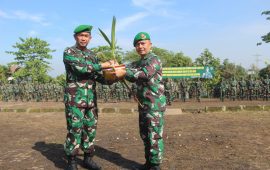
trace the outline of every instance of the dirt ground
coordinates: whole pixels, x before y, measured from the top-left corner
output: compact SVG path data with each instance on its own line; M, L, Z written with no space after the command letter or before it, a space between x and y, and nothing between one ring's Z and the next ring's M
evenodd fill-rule
M243 111L241 112L199 113L196 114L188 113L176 115L165 115L165 122L164 136L165 144L165 155L162 169L168 170L189 169L241 169L246 170L263 169L270 169L270 112L249 112ZM0 127L1 131L0 136L0 169L7 170L27 169L44 170L64 169L66 162L63 150L63 144L66 133L66 124L64 114L60 112L40 113L21 113L9 112L11 113L0 112ZM104 170L132 169L136 169L139 165L144 163L143 145L138 132L138 114L100 113L96 141L96 156L94 159L101 164ZM249 105L268 104L263 102L233 102L227 101L223 103L212 100L207 100L200 103L194 102L175 102L168 108L198 108L206 106L229 105ZM42 103L0 103L0 107L12 107L16 108L29 107L63 107L63 102L56 103L52 102ZM99 103L100 107L118 107L137 108L134 102L125 102L123 103ZM82 161L82 153L78 158L79 164L81 165ZM84 169L80 166L79 169Z

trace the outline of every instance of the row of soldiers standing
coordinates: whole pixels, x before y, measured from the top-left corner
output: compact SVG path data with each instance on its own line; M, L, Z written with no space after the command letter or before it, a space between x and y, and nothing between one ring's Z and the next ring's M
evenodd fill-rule
M135 94L137 93L137 88L135 83L132 83L130 89L130 90L121 82L117 82L111 85L105 85L97 84L97 98L104 102L115 102L126 101L130 101L132 97L132 93Z
M164 80L165 94L167 100L167 104L170 105L172 104L170 103L176 99L179 99L184 102L188 101L186 100L189 99L194 98L199 102L201 101L201 97L203 90L203 84L201 80L199 78L190 80L190 81L186 79L182 79L179 81L174 81L171 79L167 78Z
M63 86L57 84L51 83L43 83L45 84L37 83L32 83L29 82L25 83L16 83L0 84L0 94L1 100L5 102L12 101L34 101L38 102L45 101L63 101Z
M43 101L63 101L63 86L58 84L50 83L28 83L18 83L0 84L0 96L2 100L6 102L11 101L34 101L38 102ZM255 78L254 80L251 76L247 79L242 78L238 82L234 77L231 79L222 79L218 85L219 93L219 97L222 102L224 99L237 100L235 99L244 100L258 100L260 97L264 100L268 100L270 96L270 80L267 74L266 77L261 79ZM185 79L181 79L180 81L174 81L171 79L164 79L165 95L167 99L167 103L169 106L174 99L179 99L184 102L191 98L195 98L199 103L204 90L202 81L198 78L189 80ZM105 85L97 84L97 96L99 100L106 102L111 102L130 101L132 97L132 93L136 95L136 84L131 84L129 90L122 82L118 82L111 85Z
M250 75L246 81L244 78L240 78L242 79L238 81L233 77L231 80L227 80L221 79L221 81L219 84L220 95L220 99L222 102L226 98L233 100L239 99L240 100L251 100L249 101L261 99L268 101L270 93L269 94L270 84L270 80L267 74L265 77L260 79L258 78L253 79Z

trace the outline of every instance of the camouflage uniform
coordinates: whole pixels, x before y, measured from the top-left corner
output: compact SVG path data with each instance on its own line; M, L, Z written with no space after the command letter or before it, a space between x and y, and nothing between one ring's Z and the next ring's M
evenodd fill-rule
M240 99L243 100L245 98L246 94L246 82L243 77L242 79L241 77L241 81L239 83L240 94L238 95L240 95Z
M226 94L226 83L223 79L222 77L219 87L220 91L220 99L223 103L224 101L224 97Z
M235 100L237 96L237 82L235 78L232 78L231 82L230 83L230 96L233 101L235 101Z
M202 83L199 78L198 79L195 83L196 98L199 103L201 100L202 85Z
M168 105L171 105L171 95L172 85L170 81L168 80L170 79L166 79L164 86L165 90L165 93L164 93L166 97L166 101Z
M153 53L149 53L141 59L131 64L131 65L127 70L126 79L132 82L136 82L137 88L137 97L140 102L142 106L138 105L139 115L139 121L140 135L144 143L145 151L145 158L147 162L154 164L160 164L162 161L164 149L163 138L164 118L163 118L166 107L166 98L164 95L164 85L160 82L162 82L162 68L160 59Z
M265 79L263 81L263 100L269 101L268 100L269 96L269 92L270 78L269 80L268 75L266 75Z
M188 92L189 88L188 90L188 85L185 79L183 79L180 83L181 91L181 95L182 101L186 102L186 101L188 97Z
M76 155L78 152L80 147L86 153L93 155L94 149L94 144L96 133L98 114L96 94L96 81L97 81L103 84L106 82L99 72L101 70L101 66L93 52L87 49L83 51L80 50L74 46L65 49L63 60L65 65L66 73L66 81L64 98L67 127L68 132L64 146L65 153L68 155Z

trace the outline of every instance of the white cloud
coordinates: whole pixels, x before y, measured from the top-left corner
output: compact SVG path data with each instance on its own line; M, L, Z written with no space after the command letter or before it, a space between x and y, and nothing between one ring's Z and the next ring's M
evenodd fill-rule
M179 11L174 9L175 6L173 5L178 5L173 1L175 0L132 0L132 4L136 7L138 7L143 9L149 13L149 14L163 17L177 19L181 19L183 15L184 14Z
M46 26L50 25L50 23L46 21L44 16L40 14L31 14L24 11L16 11L10 12L8 13L0 10L0 18L8 19L23 20L34 22L40 24L44 26Z
M28 36L32 37L36 37L38 34L38 32L34 30L32 30L28 32Z
M131 16L130 16L120 19L116 29L119 31L124 30L129 27L133 24L139 20L141 20L141 19L146 17L147 15L148 17L148 13L144 12L139 12L141 13L137 13Z
M172 3L171 2L170 0L132 0L133 5L143 8L147 10L152 11L156 8L161 7L159 6L164 6Z
M12 18L5 12L0 10L0 18L6 18L4 19Z

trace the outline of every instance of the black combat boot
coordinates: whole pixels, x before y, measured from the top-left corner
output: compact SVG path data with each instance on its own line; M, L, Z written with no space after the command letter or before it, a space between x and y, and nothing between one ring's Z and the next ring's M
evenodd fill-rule
M149 168L147 169L150 170L161 170L160 166L158 165L160 164L150 164Z
M68 165L66 169L64 170L78 170L77 166L76 157L74 156L68 156Z
M149 166L149 163L147 161L146 163L140 166L139 169L140 170L147 170Z
M139 170L161 170L160 166L158 165L160 164L155 164L149 163L147 160L146 163L139 168Z
M102 169L100 165L99 165L95 162L94 162L92 158L94 157L90 155L92 154L86 153L84 155L84 159L83 164L84 162L84 167L90 170L100 170Z

